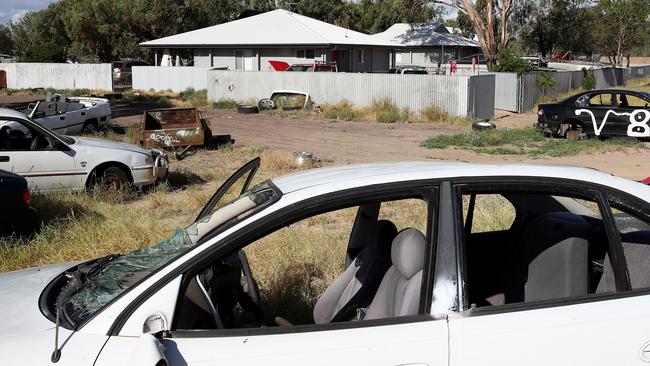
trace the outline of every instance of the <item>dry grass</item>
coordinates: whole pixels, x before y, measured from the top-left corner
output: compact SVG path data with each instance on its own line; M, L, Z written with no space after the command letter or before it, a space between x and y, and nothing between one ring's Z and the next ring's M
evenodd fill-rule
M471 233L477 233L506 230L510 228L515 220L516 212L512 204L502 196L498 194L481 194L476 196ZM463 219L465 223L469 204L469 195L463 195Z
M173 163L168 183L145 191L67 192L34 195L32 201L44 222L42 230L31 238L0 238L0 272L61 262L89 259L113 253L123 253L149 246L170 235L174 228L188 226L220 184L242 164L258 155L262 157L263 164L252 184L297 170L290 155L277 154L260 148L237 147L232 149L215 151L202 150L180 162Z

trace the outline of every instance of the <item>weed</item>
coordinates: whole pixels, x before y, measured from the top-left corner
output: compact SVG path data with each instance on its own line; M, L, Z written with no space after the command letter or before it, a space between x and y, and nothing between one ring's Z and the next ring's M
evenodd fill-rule
M446 111L437 105L432 104L420 110L420 120L425 122L442 123L447 123L457 125L469 125L471 122L471 120L465 117L453 116L449 115Z
M178 93L178 99L187 104L193 107L206 107L210 105L207 99L207 89L204 89L196 91L192 87L188 87L182 92Z
M218 109L222 109L235 110L237 107L237 102L231 99L221 99L213 103L213 108Z
M450 147L454 147L479 153L498 155L520 155L561 157L589 153L616 151L634 148L644 150L645 146L641 143L627 139L612 139L604 140L590 139L577 141L561 139L547 139L539 132L533 129L514 129L512 130L492 130L481 132L473 132L450 135L442 135L425 140L421 146L433 149L442 149Z

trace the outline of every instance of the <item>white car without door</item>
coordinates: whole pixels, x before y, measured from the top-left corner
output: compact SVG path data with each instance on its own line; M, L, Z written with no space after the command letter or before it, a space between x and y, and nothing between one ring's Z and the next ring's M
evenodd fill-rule
M247 187L259 165L258 158L245 165L216 192L192 225L151 247L123 255L113 255L81 263L68 263L12 272L0 276L0 312L3 316L0 337L0 362L5 365L255 365L264 364L315 365L646 365L650 357L650 187L591 169L555 166L394 163L312 169ZM268 267L279 252L289 276ZM321 262L332 263L340 263L338 275L328 277ZM304 301L312 291L315 301Z
M104 127L110 123L111 117L111 109L109 99L90 97L71 97L67 98L59 94L48 94L45 100L36 102L29 105L27 109L21 111L42 125L58 133L68 135L77 135L83 133L92 133Z
M66 136L55 132L30 119L22 113L8 109L0 108L0 169L13 172L26 178L32 191L77 190L88 188L100 179L112 184L123 185L129 183L139 187L154 184L156 179L166 175L168 162L165 156L154 150L146 150L130 144L92 138Z

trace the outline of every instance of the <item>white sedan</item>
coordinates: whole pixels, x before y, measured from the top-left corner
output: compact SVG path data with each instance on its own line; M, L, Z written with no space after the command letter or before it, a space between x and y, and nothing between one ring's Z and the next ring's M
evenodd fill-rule
M112 184L123 185L128 183L138 186L152 185L158 178L166 176L168 163L165 156L156 151L147 150L129 144L99 139L67 136L59 134L30 119L24 114L13 110L0 108L0 169L13 172L26 178L32 191L45 191L87 188L99 180L104 180Z
M28 269L0 276L0 362L5 365L256 365L263 364L307 365L645 365L650 359L650 187L591 169L558 166L391 163L314 169L248 186L260 160L246 164L217 191L192 225L150 248L89 261ZM327 280L322 262L340 263L338 274ZM292 277L268 267L273 263L292 271ZM238 193L227 203L223 202L234 189ZM314 292L314 301L301 301Z

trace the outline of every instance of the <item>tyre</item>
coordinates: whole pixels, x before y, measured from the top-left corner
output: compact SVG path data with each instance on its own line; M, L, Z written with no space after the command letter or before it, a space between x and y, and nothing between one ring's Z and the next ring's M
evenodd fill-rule
M257 106L253 105L237 105L237 109L238 113L247 114L252 114L257 113L259 112L259 108Z
M129 185L130 181L128 176L123 169L115 166L105 168L98 178L98 180L101 185L108 188L115 188L120 189L125 187Z
M475 131L484 131L497 128L495 124L486 120L487 121L479 121L472 124L472 130Z
M273 100L266 98L262 99L258 102L258 109L261 110L271 110L276 108L276 106Z
M98 130L95 122L89 121L87 121L83 124L81 133L84 134L93 134L97 133Z

